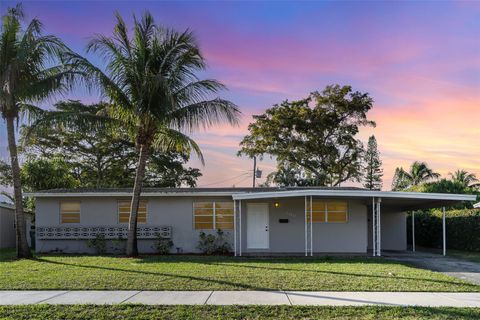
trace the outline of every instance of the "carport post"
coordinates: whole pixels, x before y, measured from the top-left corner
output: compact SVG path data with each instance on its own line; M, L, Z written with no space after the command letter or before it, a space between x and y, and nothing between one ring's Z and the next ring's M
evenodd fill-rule
M312 196L310 196L310 256L313 256L313 215L312 211L313 209Z
M305 203L304 207L305 211L305 226L304 230L305 238L305 256L308 256L308 243L307 230L308 232L307 225L307 196L305 196Z
M237 234L236 217L237 213L236 206L236 200L234 200L234 256L237 256Z
M415 252L415 211L412 211L412 251Z
M446 218L445 207L443 207L442 227L443 231L443 256L446 256Z
M377 216L378 222L377 220L378 228L378 256L381 256L381 198L378 198L377 201Z
M373 256L376 256L376 228L375 209L375 199L373 196L372 201L372 242Z
M242 211L241 200L239 200L239 256L242 256Z

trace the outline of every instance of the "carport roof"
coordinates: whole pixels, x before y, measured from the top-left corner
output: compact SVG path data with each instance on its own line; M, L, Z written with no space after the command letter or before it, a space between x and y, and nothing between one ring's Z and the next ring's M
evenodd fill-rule
M370 201L374 198L381 199L382 207L390 207L402 210L411 210L432 208L436 208L446 206L450 206L465 201L476 201L476 195L455 194L433 193L404 192L384 191L376 191L363 189L355 190L324 190L306 189L302 190L295 190L271 192L232 194L233 199L238 200L257 199L303 197L308 196L328 198L330 197L341 198L352 198Z
M381 191L374 191L360 188L350 187L301 187L273 188L268 188L144 188L142 192L142 196L154 197L170 196L230 196L235 200L272 199L310 196L327 198L331 197L340 198L352 198L365 200L367 204L374 198L381 198L382 207L386 208L390 207L402 210L410 210L432 208L446 206L450 206L465 201L476 201L476 195L454 194L428 193ZM59 189L47 190L26 194L27 196L40 197L93 197L132 196L132 188L104 188L102 189Z

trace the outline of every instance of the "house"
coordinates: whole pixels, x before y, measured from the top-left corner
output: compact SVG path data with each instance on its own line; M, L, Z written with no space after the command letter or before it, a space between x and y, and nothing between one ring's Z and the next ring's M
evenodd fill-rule
M173 240L172 253L189 253L198 252L197 245L200 232L214 233L216 229L223 229L235 255L299 254L306 255L333 253L381 254L382 250L407 250L406 228L406 211L452 205L464 201L475 201L475 196L470 195L374 191L356 188L293 187L289 188L147 188L143 190L138 216L139 251L145 253L154 252L154 244L158 235ZM37 191L28 195L36 197L36 251L76 253L93 251L87 245L87 240L94 238L96 234L103 234L106 239L125 239L130 209L131 189L82 189L62 190Z
M14 206L6 203L0 203L0 248L14 248L16 244L15 225L15 217Z

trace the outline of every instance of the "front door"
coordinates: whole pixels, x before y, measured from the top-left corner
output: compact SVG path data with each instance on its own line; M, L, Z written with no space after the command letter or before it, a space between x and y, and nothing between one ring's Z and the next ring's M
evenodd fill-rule
M252 249L269 249L269 212L267 203L248 203L247 206L247 248Z

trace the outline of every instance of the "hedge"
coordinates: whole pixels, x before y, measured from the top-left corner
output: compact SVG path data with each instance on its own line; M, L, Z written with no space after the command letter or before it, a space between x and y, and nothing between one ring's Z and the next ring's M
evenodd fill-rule
M476 251L480 252L480 209L464 209L462 210L451 210L446 212L446 226L447 248L452 249L471 251ZM442 211L438 210L433 211L420 212L420 211L415 212L415 239L416 245L431 248L442 248ZM407 221L407 234L409 243L411 244L411 215L409 215Z

